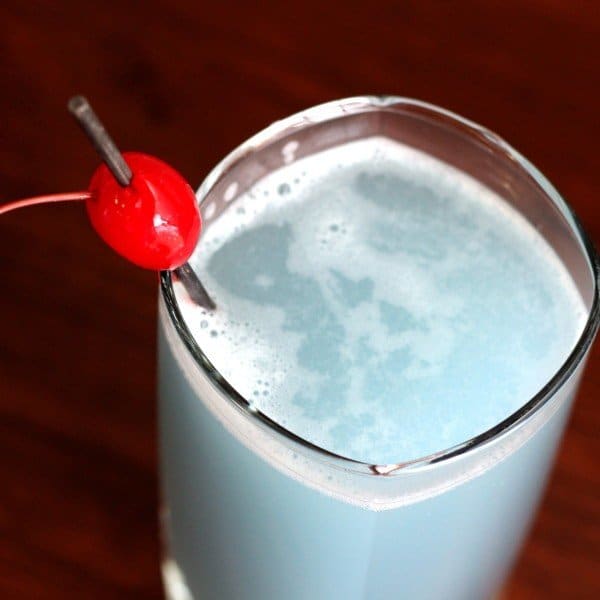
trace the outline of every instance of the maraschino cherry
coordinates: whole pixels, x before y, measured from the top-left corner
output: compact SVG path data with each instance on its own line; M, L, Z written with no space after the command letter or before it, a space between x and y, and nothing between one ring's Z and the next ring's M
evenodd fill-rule
M167 164L156 158L145 154L130 152L123 155L132 172L132 178L128 186L122 187L105 164L100 165L94 174L89 185L91 196L86 202L88 214L95 229L109 246L136 265L152 270L172 270L181 266L189 259L199 238L201 227L201 220L194 193L183 177Z
M121 155L85 98L76 95L69 103L69 108L93 143L104 161L92 176L87 192L41 196L11 203L0 207L0 214L22 207L48 202L74 200L85 200L90 221L98 233L110 247L136 265L153 270L173 270L183 266L190 257L197 243L201 230L201 219L194 192L182 176L170 166L157 158L145 154L132 152Z

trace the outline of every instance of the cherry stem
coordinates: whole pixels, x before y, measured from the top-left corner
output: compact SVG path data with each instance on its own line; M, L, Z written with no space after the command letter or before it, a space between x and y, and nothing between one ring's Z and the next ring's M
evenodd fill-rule
M87 191L80 191L82 192L64 193L38 196L10 202L0 206L0 215L25 207L48 203L72 201L83 201L91 199L91 193Z

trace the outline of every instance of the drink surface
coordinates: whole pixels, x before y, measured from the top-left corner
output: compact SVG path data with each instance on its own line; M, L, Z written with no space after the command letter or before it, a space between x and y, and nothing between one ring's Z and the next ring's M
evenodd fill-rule
M230 384L256 408L304 439L338 454L371 463L392 463L419 458L462 442L494 426L530 399L562 365L581 333L586 317L585 307L562 263L534 228L498 196L463 173L420 152L384 138L371 138L347 144L300 160L268 175L236 200L206 230L191 261L218 307L212 314L185 301L184 292L177 287L182 313L200 348Z

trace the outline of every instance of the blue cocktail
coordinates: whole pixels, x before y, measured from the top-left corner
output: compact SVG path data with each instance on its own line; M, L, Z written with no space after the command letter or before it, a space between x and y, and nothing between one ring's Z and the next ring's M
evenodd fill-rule
M539 499L597 323L596 259L566 205L539 172L492 134L435 107L399 99L358 98L324 105L270 127L234 152L209 177L198 193L207 227L191 262L218 309L197 305L178 282L164 275L160 333L160 424L165 536L170 557L165 562L165 578L172 597L274 599L486 598L500 588Z

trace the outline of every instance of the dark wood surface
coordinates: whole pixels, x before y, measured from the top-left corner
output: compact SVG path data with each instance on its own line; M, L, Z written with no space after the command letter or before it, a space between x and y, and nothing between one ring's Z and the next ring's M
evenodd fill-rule
M523 0L376 2L227 3L167 0L80 2L3 0L0 8L0 202L35 194L83 189L98 160L65 110L66 97L79 91L90 97L122 148L148 151L174 164L195 186L219 159L241 141L274 120L322 101L363 93L390 93L417 97L449 108L497 131L540 167L569 199L596 243L600 243L599 125L600 5L597 1ZM81 205L40 207L0 218L0 598L160 598L159 545L156 520L155 349L156 276L128 265L105 248L88 225ZM595 348L544 503L506 590L506 598L600 598L600 407L600 347Z

